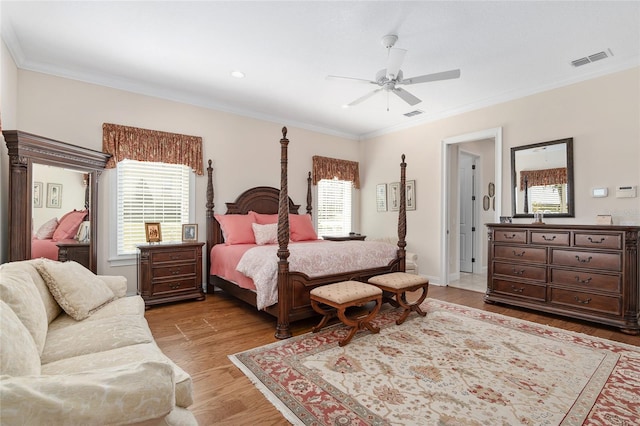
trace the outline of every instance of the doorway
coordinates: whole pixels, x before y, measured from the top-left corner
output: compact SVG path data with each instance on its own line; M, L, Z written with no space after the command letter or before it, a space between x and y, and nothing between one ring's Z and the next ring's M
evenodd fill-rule
M476 166L480 157L470 153L460 150L458 158L459 218L459 227L458 231L459 239L459 272L474 273L474 267L475 259L478 254L476 249L477 237L476 232L478 215L476 211L477 205L477 187Z
M461 277L459 257L460 247L458 226L460 214L459 208L458 167L460 144L475 143L480 145L493 144L493 177L495 188L495 197L492 201L491 211L485 212L488 218L485 222L498 222L501 210L502 196L502 127L494 128L447 138L442 141L441 218L440 285L448 285L453 281L459 281ZM486 260L487 256L482 254L481 246L486 248L486 244L478 244L484 241L484 233L476 231L477 236L475 245L478 255L475 270L479 271ZM486 166L490 168L488 160ZM482 194L482 189L478 195Z

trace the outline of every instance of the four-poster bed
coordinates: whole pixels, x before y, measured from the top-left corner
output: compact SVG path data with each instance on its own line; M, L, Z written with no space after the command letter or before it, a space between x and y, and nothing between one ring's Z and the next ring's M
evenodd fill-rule
M287 129L283 126L281 144L281 189L261 186L249 189L238 196L235 202L226 203L227 208L226 215L251 215L256 213L264 215L277 215L277 303L264 307L264 311L276 317L277 321L275 336L280 339L291 337L290 322L316 315L311 306L309 293L314 287L346 280L366 281L373 276L405 270L406 225L405 175L406 164L402 155L397 251L392 249L392 259L379 266L360 269L319 276L310 276L301 272L290 270L290 224L290 218L297 220L299 207L288 195L288 148ZM256 291L242 287L232 280L222 278L212 272L212 251L216 245L225 245L225 239L220 221L226 218L214 214L213 163L209 159L207 170L208 176L206 214L207 283L207 293L213 293L215 286L254 306L259 306L256 295ZM307 180L307 214L311 215L311 173ZM340 247L338 242L323 242ZM364 244L377 244L372 242L349 242Z

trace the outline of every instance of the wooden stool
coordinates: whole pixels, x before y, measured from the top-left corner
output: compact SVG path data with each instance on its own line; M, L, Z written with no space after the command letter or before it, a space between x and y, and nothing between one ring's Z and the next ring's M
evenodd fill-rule
M400 306L405 309L401 316L395 323L399 325L405 321L411 311L414 311L423 317L427 314L420 309L420 305L425 299L427 294L429 281L421 276L402 272L396 272L373 277L368 280L369 283L375 285L383 291L394 295L396 299L385 297L386 301L390 302L394 306ZM412 303L407 302L406 296L406 292L415 291L422 288L422 293L416 302Z
M358 330L365 328L369 329L373 333L378 333L380 329L371 325L370 322L375 316L381 307L382 301L382 290L375 286L356 281L345 281L321 286L311 289L310 295L311 305L316 312L324 315L319 324L311 330L315 333L325 326L329 319L335 316L336 310L338 318L346 325L351 327L348 336L339 342L339 346L343 346L349 343L349 342ZM376 301L375 305L367 315L354 318L347 317L345 313L346 308L356 306L361 306L372 301ZM319 305L322 304L327 305L335 309L325 309Z

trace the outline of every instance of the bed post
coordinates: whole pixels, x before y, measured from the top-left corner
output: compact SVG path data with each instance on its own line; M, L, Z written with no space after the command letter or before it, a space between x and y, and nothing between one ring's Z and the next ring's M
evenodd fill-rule
M206 196L206 269L205 273L206 279L206 293L214 293L214 284L210 281L211 272L211 258L210 254L212 248L215 243L215 235L214 201L214 194L212 178L212 174L213 170L212 165L212 160L209 158L208 163L207 172L208 176Z
M287 133L287 128L283 126L282 131L283 138L280 140L281 148L281 186L279 196L278 221L278 230L277 234L278 238L279 248L277 253L279 258L278 267L278 313L275 337L279 339L285 339L291 337L289 325L290 298L291 296L290 292L287 288L289 284L289 267L288 258L290 254L288 249L289 235L289 213L288 190L288 181L287 170L288 156L287 149L289 141L286 137Z
M312 198L311 191L312 185L311 187L312 181L311 172L308 173L307 184L307 203L306 210L307 214L312 215Z
M402 161L401 165L400 190L400 199L398 225L398 257L400 261L399 266L401 272L404 272L406 268L406 253L405 251L406 243L405 239L406 235L406 172L405 153L401 157Z

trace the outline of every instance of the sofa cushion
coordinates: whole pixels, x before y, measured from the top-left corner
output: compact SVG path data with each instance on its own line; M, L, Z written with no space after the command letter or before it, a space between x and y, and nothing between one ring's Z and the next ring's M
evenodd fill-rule
M91 371L102 368L110 368L128 364L137 360L165 362L172 366L174 372L176 387L176 406L187 407L193 403L192 379L188 374L164 355L155 342L150 343L140 344L124 347L102 352L88 354L59 360L42 366L42 374L57 375L63 375Z
M136 296L125 297L113 300L96 311L82 322L98 321L109 318L132 315L142 317L144 316L145 308L144 301L141 297L136 295ZM54 327L57 329L78 323L75 319L64 313L57 318L56 318Z
M31 335L38 351L41 355L45 343L48 325L46 311L36 287L30 275L24 271L9 272L3 269L0 273L0 299L6 303L21 321Z
M10 307L4 302L0 300L0 375L5 376L18 376L39 375L41 371L41 367L39 353L31 335L24 325ZM4 405L4 394L2 400Z
M93 311L111 300L115 297L113 291L98 277L79 263L72 261L63 263L47 260L38 265L37 268L57 302L64 310L68 314L76 320L81 320L89 316Z
M30 275L39 293L45 308L47 317L48 324L62 312L62 310L49 290L41 275L36 268L37 265L42 263L43 259L34 259L32 260L11 262L0 265L0 274L11 273L18 271L24 271Z
M172 367L165 362L137 361L132 363L115 367L65 375L48 375L6 378L0 382L0 393L2 400L0 415L3 424L39 425L43 424L60 425L81 425L126 424L164 417L173 409L175 397L174 391L175 386Z
M86 354L100 352L141 343L148 343L154 340L145 319L137 315L123 315L92 321L77 321L71 324L65 321L62 315L59 322L56 318L50 325L41 359L43 365L58 360Z

